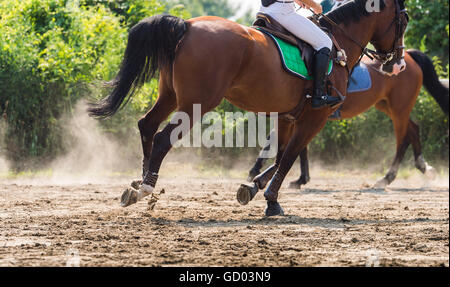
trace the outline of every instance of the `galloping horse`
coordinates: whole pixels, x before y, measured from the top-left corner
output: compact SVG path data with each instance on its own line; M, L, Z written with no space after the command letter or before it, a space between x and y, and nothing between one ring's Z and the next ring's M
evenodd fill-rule
M416 168L424 174L433 170L431 166L427 164L423 157L418 125L410 119L410 114L416 102L423 84L427 90L440 106L444 113L448 115L449 109L449 89L440 82L432 61L428 56L418 50L408 50L405 59L407 65L405 70L398 75L393 77L380 72L378 68L379 64L367 58L362 61L369 67L369 71L372 82L372 87L365 91L348 93L345 101L340 110L340 118L334 118L330 120L350 119L366 111L373 106L391 118L397 141L397 150L394 161L385 177L380 179L373 187L383 189L395 180L399 167L410 144L413 148ZM300 154L300 161L301 175L298 180L290 183L290 187L299 189L310 181L307 147ZM259 174L266 158L260 156L249 173L249 181Z
M112 82L113 89L110 95L89 109L91 116L104 117L113 115L140 86L159 71L159 98L151 110L138 122L143 148L143 181L138 191L129 190L122 195L122 206L128 206L153 193L162 161L174 144L171 140L172 131L183 130L183 122L169 123L162 131L157 132L159 125L174 111L188 115L191 120L195 104L201 104L201 115L217 107L224 98L233 104L247 111L267 113L276 112L280 114L289 113L301 106L301 112L294 120L280 117L278 125L278 150L276 162L270 169L259 176L259 188L264 188L272 176L272 181L264 195L267 201L266 216L282 215L283 211L277 200L280 187L287 173L300 153L324 126L328 118L337 108L325 107L317 110L310 108L310 100L306 96L312 88L312 83L290 75L281 68L282 64L275 45L270 38L260 31L217 17L203 17L187 20L165 15L160 15L144 19L131 29L125 54L119 73ZM393 59L399 59L403 53L403 36L408 22L404 0L380 0L379 11L367 12L372 0L355 0L328 14L333 24L329 24L322 18L320 23L327 26L348 56L346 68L336 64L329 78L334 86L334 93L346 94L349 72L355 65L370 41L377 50L376 55L382 58L385 70L392 70ZM195 123L195 119L190 121L190 129Z

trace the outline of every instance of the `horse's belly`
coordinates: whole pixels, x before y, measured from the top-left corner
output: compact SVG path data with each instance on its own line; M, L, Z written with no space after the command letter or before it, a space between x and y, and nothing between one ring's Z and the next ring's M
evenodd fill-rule
M263 112L267 113L272 112L284 113L292 110L296 107L300 100L302 91L289 88L287 85L283 86L282 83L267 82L267 81L262 80L252 83L250 83L232 87L226 96L226 99L239 108L254 112Z

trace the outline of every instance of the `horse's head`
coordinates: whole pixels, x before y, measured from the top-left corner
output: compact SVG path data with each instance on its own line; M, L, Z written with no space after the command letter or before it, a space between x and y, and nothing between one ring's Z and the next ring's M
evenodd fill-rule
M389 75L397 75L406 68L406 63L404 59L405 48L404 45L404 35L409 21L409 17L406 11L405 0L374 0L373 1L376 5L378 1L380 5L385 5L385 8L380 13L377 29L371 41L377 51L376 57L382 64L381 71ZM373 7L371 8L375 9L378 7Z

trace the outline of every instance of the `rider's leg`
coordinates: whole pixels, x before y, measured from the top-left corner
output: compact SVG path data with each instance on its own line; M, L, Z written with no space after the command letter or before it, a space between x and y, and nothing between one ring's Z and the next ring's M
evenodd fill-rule
M339 98L328 95L326 89L327 75L328 77L329 62L331 58L331 51L329 48L325 47L316 52L314 60L314 92L312 100L312 107L316 109L316 108L320 108L326 105L334 106L342 101Z
M326 90L326 80L328 75L329 63L331 59L331 52L333 44L331 40L326 33L310 20L298 14L294 11L287 13L269 13L270 15L294 35L308 43L317 51L315 55L313 71L314 75L314 81L315 87L312 102L312 108L319 108L326 105L334 106L342 100L338 98L327 95Z
M316 24L307 18L297 13L293 10L292 12L286 13L273 13L269 12L268 14L281 24L286 29L300 39L301 39L309 44L317 51L323 48L327 48L331 50L333 45L331 40L326 33L319 28Z

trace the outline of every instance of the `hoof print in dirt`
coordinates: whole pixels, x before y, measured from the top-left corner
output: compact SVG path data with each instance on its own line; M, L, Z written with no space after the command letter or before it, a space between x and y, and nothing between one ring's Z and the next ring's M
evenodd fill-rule
M271 216L285 216L284 211L281 206L278 202L274 202L268 201L267 203L266 216L270 217Z

